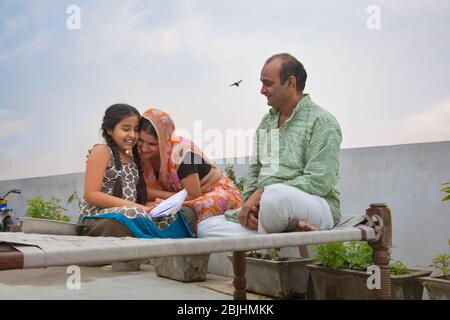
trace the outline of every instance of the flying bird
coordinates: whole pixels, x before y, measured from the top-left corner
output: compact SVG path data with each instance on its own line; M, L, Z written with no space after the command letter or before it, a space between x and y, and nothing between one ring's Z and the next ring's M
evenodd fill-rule
M236 82L235 82L229 86L234 86L239 87L240 83L244 80L240 80Z

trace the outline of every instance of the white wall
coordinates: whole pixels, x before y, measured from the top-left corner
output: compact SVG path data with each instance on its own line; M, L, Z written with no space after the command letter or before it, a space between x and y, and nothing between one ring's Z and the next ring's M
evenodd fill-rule
M442 182L450 181L450 141L441 142L366 148L347 149L342 151L341 172L342 213L363 213L370 203L377 202L387 203L392 210L393 242L392 256L410 265L429 265L433 256L439 253L450 252L449 240L450 236L450 202L441 202L444 193L440 192Z
M72 221L77 221L79 211L76 201L67 206L67 199L75 190L81 198L83 195L84 173L75 173L71 174L44 177L4 181L0 181L0 194L14 188L23 190L21 194L10 194L8 197L8 207L14 210L16 218L24 216L27 210L26 201L38 195L40 195L45 198L49 198L53 197L61 199L61 205L69 210L65 214L72 217Z

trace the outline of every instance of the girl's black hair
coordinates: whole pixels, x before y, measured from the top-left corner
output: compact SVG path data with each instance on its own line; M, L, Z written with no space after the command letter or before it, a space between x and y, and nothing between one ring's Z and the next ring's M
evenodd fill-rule
M106 109L101 128L103 137L112 151L116 170L122 173L122 164L118 147L108 132L108 129L114 130L115 126L126 117L136 115L140 119L140 112L135 108L126 104L114 104ZM141 204L145 204L147 200L147 194L145 181L140 158L138 151L137 144L132 148L134 160L138 169L139 179L137 186L137 203ZM120 175L116 180L113 190L113 195L121 199L123 195L122 184L122 178Z

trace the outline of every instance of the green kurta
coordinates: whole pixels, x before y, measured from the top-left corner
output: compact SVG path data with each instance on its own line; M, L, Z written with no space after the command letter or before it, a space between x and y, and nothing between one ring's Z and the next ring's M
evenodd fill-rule
M245 179L244 190L244 199L248 198L258 187L281 183L295 187L307 193L322 197L329 204L333 217L334 222L337 223L340 217L340 194L338 185L339 171L340 146L342 139L340 127L334 116L312 101L307 93L296 106L291 117L278 129L279 111L273 108L263 118L255 135L253 153L248 172Z

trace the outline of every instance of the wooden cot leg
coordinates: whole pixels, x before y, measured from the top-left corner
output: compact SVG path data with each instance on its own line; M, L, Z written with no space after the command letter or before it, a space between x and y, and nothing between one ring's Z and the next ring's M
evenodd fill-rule
M23 253L6 244L0 244L0 270L21 269L23 268L24 261L24 257Z
M308 258L310 257L308 247L307 245L301 245L297 248L299 249L299 253L301 258Z
M383 222L383 227L380 231L380 238L376 241L370 241L369 244L373 249L373 260L375 265L379 266L381 273L381 289L375 289L375 298L385 300L392 298L391 291L391 281L389 265L390 259L390 249L392 246L392 233L391 212L386 204L380 204L371 204L370 208L366 210L367 215L371 218L376 215L380 217Z
M233 281L234 289L234 300L247 300L246 293L246 281L245 277L246 267L245 256L245 252L240 251L238 252L233 252L233 265L234 277Z

